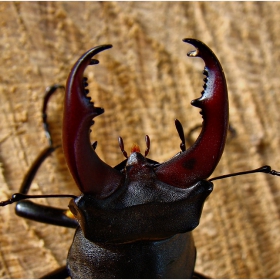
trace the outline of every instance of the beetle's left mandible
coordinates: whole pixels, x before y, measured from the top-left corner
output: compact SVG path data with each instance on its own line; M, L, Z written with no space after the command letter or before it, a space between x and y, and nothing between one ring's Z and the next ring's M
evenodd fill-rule
M191 104L202 109L201 112L203 119L202 130L194 145L187 150L156 168L156 172L158 179L166 183L177 187L184 188L188 187L199 181L207 178L212 174L220 159L224 149L228 127L228 99L226 82L223 70L217 58L210 48L200 41L195 39L184 39L183 41L195 46L196 50L187 54L191 57L201 57L205 63L205 67L203 73L206 77L205 80L204 89L200 98L193 100Z

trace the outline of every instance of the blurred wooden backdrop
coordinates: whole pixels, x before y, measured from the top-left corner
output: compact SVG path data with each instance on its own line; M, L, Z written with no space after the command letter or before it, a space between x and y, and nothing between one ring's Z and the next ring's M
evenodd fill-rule
M201 123L200 111L189 104L191 100L200 96L203 83L202 78L203 62L199 59L186 58L186 53L194 49L181 41L185 37L197 38L209 45L219 58L226 74L228 84L230 105L230 121L237 135L229 135L224 154L214 175L256 168L269 163L276 169L280 169L279 137L280 125L280 78L280 3L276 2L88 2L0 2L1 39L0 72L0 200L4 200L17 191L24 175L35 157L47 144L42 128L40 111L45 88L55 83L65 83L69 70L80 55L93 46L106 43L114 44L114 48L99 55L100 65L90 67L87 71L92 95L97 105L105 108L105 114L97 118L92 134L98 141L98 153L108 164L115 165L123 159L116 140L119 135L123 136L127 150L135 141L144 149L144 136L149 133L151 140L150 158L159 161L167 160L179 151L180 142L174 124L174 118L180 119L186 131ZM228 179L215 183L215 188L205 205L200 225L194 231L197 248L197 270L215 278L280 278L280 178L259 174ZM15 216L13 205L0 209L0 278L37 278L64 264L75 231L25 220ZM58 150L42 167L32 186L32 194L68 193L78 194L65 165L62 152ZM49 113L56 144L60 141L60 124L63 96L62 91L51 100ZM41 199L42 203L67 207L69 200Z

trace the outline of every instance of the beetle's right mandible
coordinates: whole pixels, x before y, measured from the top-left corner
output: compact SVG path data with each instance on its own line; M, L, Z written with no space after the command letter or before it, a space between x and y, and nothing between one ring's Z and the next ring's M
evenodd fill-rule
M70 73L67 81L65 98L63 122L63 131L62 135L63 141L63 148L66 161L72 175L81 192L87 194L91 194L99 198L105 198L115 191L118 187L122 178L121 173L108 165L99 158L90 142L90 126L94 123L91 119L103 113L104 109L99 107L95 107L93 103L87 95L89 91L86 89L87 83L86 78L83 77L83 73L88 65L98 64L98 60L91 58L95 55L102 51L112 47L111 45L102 45L91 49L84 54L80 58L73 67Z

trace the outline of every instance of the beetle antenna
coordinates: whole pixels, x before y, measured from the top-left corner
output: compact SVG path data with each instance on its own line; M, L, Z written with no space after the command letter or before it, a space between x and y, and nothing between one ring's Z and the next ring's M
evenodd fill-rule
M12 195L11 199L5 200L7 201L2 201L0 202L0 206L6 206L6 205L26 199L35 198L64 198L69 197L74 199L78 197L77 196L64 194L60 194L46 195L28 195L20 193L16 193Z
M150 150L150 139L148 135L145 136L146 147L147 147L145 151L145 158L147 156Z
M127 153L124 149L124 145L122 137L118 137L119 146L123 154L126 158L128 158Z
M256 169L247 171L240 172L228 174L212 178L208 181L211 181L218 180L230 177L232 177L236 176L249 174L254 173L265 173L276 176L280 176L280 172L275 170L272 170L270 166L266 165Z
M181 122L177 119L175 119L175 125L178 133L181 140L182 141L180 145L180 149L184 152L186 150L185 139L184 132Z
M50 146L54 145L53 144L53 143L47 120L47 112L46 114L47 109L47 105L51 96L55 93L57 89L62 88L60 89L65 89L64 85L56 84L54 85L46 88L46 90L45 95L43 100L42 115L43 125L45 132L47 138Z

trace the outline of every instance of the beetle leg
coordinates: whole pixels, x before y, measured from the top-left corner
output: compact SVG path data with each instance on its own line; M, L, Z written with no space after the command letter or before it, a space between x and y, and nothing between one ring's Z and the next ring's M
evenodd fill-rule
M75 228L79 225L77 221L68 209L62 209L43 205L35 203L31 201L25 200L23 201L19 201L16 206L15 211L18 216L39 222L49 224L71 228Z
M46 136L49 142L49 145L52 146L53 144L53 143L47 120L47 105L51 96L55 93L57 89L64 89L65 91L65 87L64 86L59 84L55 84L47 88L46 91L43 101L42 114L42 116L43 124Z
M200 98L193 100L191 104L202 109L200 113L203 117L202 130L198 138L192 147L182 152L177 156L166 162L160 165L156 169L157 178L162 181L170 185L182 188L188 187L192 185L196 182L207 178L211 175L219 161L223 152L228 128L228 101L226 81L223 70L215 54L203 43L194 39L184 39L183 41L193 45L198 49L187 54L191 57L200 57L204 60L205 64L204 74L206 75L204 89Z
M117 170L108 165L100 159L91 145L89 136L90 126L94 123L92 119L97 116L103 113L104 109L99 107L95 107L88 96L88 90L84 88L88 85L83 77L83 73L88 65L97 64L98 60L92 59L92 57L102 51L112 47L111 45L101 45L88 51L76 62L69 75L67 83L64 108L63 129L63 148L66 161L72 175L81 192L85 194L92 194L99 198L103 198L107 197L117 189L122 179L122 174Z
M20 188L19 192L23 194L27 194L30 188L32 182L38 170L44 161L57 149L51 146L44 149L35 160L29 169L26 175L25 176Z
M54 207L37 204L30 201L20 201L11 199L7 201L6 204L12 203L18 201L15 208L15 211L17 215L25 218L45 223L67 227L76 228L78 224L76 220L69 214L69 210L65 209L59 209ZM42 116L44 128L47 138L49 142L49 147L45 148L38 156L32 164L24 178L19 191L23 195L18 195L18 197L22 196L27 195L30 189L31 184L36 174L40 167L47 158L54 152L57 147L53 147L52 139L47 120L47 105L50 98L56 91L59 88L65 88L60 85L55 85L47 88L43 101L42 112ZM1 202L1 206L5 206L5 202Z
M49 147L45 148L39 155L33 163L25 176L20 188L19 192L23 194L27 194L30 188L32 182L37 172L41 165L52 153L58 147L54 147L50 131L49 130L49 126L47 120L47 106L49 101L51 97L56 91L56 90L60 88L64 88L64 86L57 84L59 85L54 85L47 88L44 96L42 110L42 120L45 133L49 143Z
M46 223L68 227L76 227L77 223L75 219L68 216L67 213L68 210L64 209L58 209L50 206L46 206L34 203L30 201L19 201L16 205L15 210L16 214L22 217L41 222ZM32 182L39 168L44 161L56 148L51 147L47 147L49 148L44 149L31 166L24 179L21 185L20 190L20 194L27 194L30 188Z

